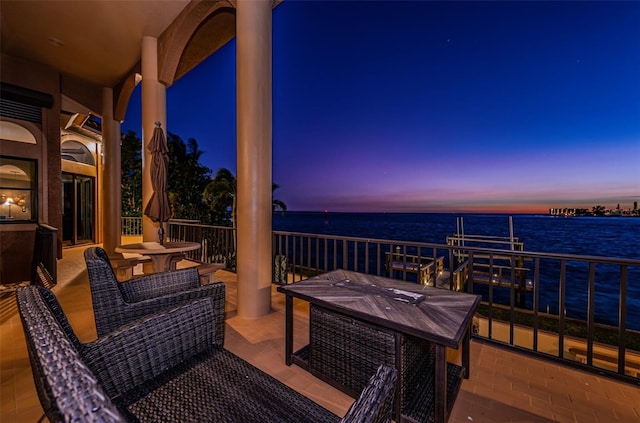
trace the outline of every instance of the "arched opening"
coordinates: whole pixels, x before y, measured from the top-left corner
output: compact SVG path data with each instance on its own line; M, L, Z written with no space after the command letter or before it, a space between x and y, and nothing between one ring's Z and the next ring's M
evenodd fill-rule
M92 166L95 166L95 161L93 155L85 145L77 141L66 141L62 143L61 151L61 155L62 159L85 164Z

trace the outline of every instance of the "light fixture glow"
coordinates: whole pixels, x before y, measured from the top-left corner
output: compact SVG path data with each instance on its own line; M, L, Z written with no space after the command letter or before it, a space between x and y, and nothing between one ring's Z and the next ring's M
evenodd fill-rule
M7 197L6 203L8 204L9 210L9 218L12 218L11 211L11 207L13 203L13 200L10 196L8 199Z

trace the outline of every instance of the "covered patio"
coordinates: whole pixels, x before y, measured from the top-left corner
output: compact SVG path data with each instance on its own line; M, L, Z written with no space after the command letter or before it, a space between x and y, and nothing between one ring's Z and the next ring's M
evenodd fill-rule
M640 421L640 393L636 387L534 358L508 351L472 340L471 345L471 377L464 380L449 421L454 422L618 422ZM286 367L284 357L284 295L276 292L276 284L271 287L271 312L255 320L238 317L236 274L222 270L216 273L216 280L223 280L227 286L226 304L225 347L229 350L340 416L344 415L353 399L316 378L295 365ZM1 298L0 355L2 388L0 392L2 422L37 421L43 413L36 394L21 326L13 295ZM76 332L83 342L97 338L91 303L87 271L83 257L84 246L65 250L65 257L59 261L58 285L53 289ZM296 301L294 314L296 329L295 347L300 347L307 343L308 323L308 303ZM456 351L449 351L448 358L453 361L458 360ZM188 266L189 262L183 261L179 265Z
M1 122L12 130L2 130L2 155L39 170L29 177L33 200L29 209L38 211L26 220L0 225L1 243L0 277L5 284L27 280L31 255L20 252L33 250L33 233L37 225L45 224L58 229L55 257L61 259L67 252L62 250L63 204L61 137L61 116L99 116L101 141L92 144L97 163L87 183L95 194L89 202L92 237L85 241L99 243L111 254L120 243L121 225L121 124L136 86L141 83L142 203L147 204L153 193L151 178L151 154L148 147L156 122L165 130L172 130L167 120L167 91L175 82L232 39L236 39L236 79L228 84L236 84L237 158L237 230L240 299L237 303L238 314L249 319L268 314L270 306L271 251L266 246L271 235L272 201L272 11L281 1L187 0L147 2L119 2L107 1L83 2L59 1L2 2ZM158 227L148 216L142 222L143 241L158 241ZM29 135L27 144L17 133Z

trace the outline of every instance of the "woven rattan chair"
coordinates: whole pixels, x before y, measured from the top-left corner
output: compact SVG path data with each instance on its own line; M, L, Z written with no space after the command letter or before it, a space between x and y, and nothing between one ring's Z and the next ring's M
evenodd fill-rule
M149 422L329 422L390 422L397 372L392 366L381 366L342 419L228 351L215 346L216 317L212 299L205 298L138 320L90 343L81 343L75 335L53 293L42 286L27 286L18 290L16 297L23 326L36 387L45 415L50 421L107 422L126 421Z
M123 282L118 282L112 268L106 251L98 247L92 247L85 250L84 255L89 277L95 321L98 336L101 337L126 324L141 317L200 298L209 297L214 301L216 328L216 342L221 348L224 343L224 322L225 286L222 282L201 286L197 268L190 268L153 274Z

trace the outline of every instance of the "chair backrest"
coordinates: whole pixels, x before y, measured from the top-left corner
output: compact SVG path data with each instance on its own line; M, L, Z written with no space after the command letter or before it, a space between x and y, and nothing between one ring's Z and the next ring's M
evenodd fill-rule
M97 332L99 334L105 334L126 323L122 311L125 306L125 301L123 297L106 251L99 247L91 247L83 251L89 277L91 294Z
M72 421L93 422L109 422L126 421L118 409L97 382L96 376L84 364L79 353L80 344L52 292L42 286L26 286L17 290L16 297L19 312L22 322L37 393L46 416L52 422Z

